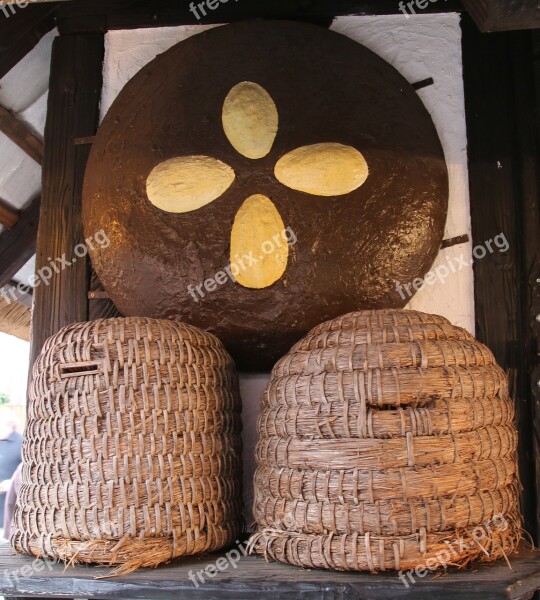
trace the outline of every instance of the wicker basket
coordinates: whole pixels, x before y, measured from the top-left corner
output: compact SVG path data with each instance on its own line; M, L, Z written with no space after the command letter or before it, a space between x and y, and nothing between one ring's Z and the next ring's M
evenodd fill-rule
M516 466L516 434L506 378L488 349L442 317L404 310L354 312L316 327L276 364L264 394L259 424L254 511L258 528L251 541L253 549L266 557L304 567L376 571L465 564L473 560L494 560L515 550L521 534L518 498L519 487Z
M241 420L237 377L232 360L217 338L194 327L176 322L137 318L103 320L70 325L48 340L34 366L27 425L23 451L23 481L15 512L13 546L18 552L64 560L117 565L119 574L141 567L155 566L176 557L219 549L234 541L241 531Z

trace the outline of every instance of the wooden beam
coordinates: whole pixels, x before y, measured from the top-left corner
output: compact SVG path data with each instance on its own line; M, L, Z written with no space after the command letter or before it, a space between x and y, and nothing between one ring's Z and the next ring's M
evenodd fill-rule
M482 32L504 31L522 29L531 29L540 27L540 6L537 0L463 0L464 5Z
M1 295L8 299L9 301L13 301L28 307L32 308L32 288L28 286L23 286L24 282L19 282L12 279L8 284L1 288Z
M530 384L533 391L534 405L533 423L534 445L533 450L535 458L537 494L536 493L538 530L537 537L537 544L540 539L540 317L540 201L537 195L533 197L534 185L529 185L525 204L524 219L524 230L526 241L524 260L524 270L529 278L521 283L527 293L526 308L523 316L527 334L525 341L531 358ZM526 168L527 178L535 177L534 183L538 182L539 161L538 154L540 147L540 122L538 118L540 111L540 30L536 30L532 32L534 56L534 67L535 101L536 108L534 133L536 141L536 156L529 153ZM522 140L526 144L530 138L531 130L527 119L522 125ZM522 77L522 67L516 66L518 76ZM527 114L531 118L529 106Z
M0 131L8 137L24 151L29 156L39 164L42 165L43 151L43 142L23 123L20 120L4 107L0 105Z
M55 25L54 13L59 3L49 3L47 4L30 4L23 9L18 7L14 14L8 9L8 15L0 13L0 79L31 51L44 35L53 29Z
M463 19L463 52L473 244L482 244L502 233L508 243L508 251L495 253L475 262L476 336L492 349L498 362L509 375L510 389L515 402L519 441L519 463L522 486L522 507L526 530L540 540L540 455L538 445L540 438L540 395L535 399L536 384L531 377L538 362L538 350L540 343L540 325L534 317L534 299L540 296L540 269L538 243L540 236L540 212L538 183L540 174L536 133L533 52L530 31L512 32L489 35L480 34L468 16Z
M4 201L0 200L0 224L9 229L13 228L19 220L20 217L18 211L13 209Z
M74 140L79 137L94 135L98 125L102 80L102 67L104 51L104 38L102 34L83 34L57 37L53 45L43 168L42 206L36 253L36 271L50 266L51 261L62 256L73 264L52 275L47 286L41 285L35 288L32 327L31 354L32 362L41 349L45 340L67 324L88 319L89 262L87 257L73 259L75 246L84 242L82 219L82 186L85 167L90 150L90 146L76 146Z
M150 2L141 2L134 0L80 0L64 3L56 12L60 32L65 34L83 31L107 31L113 29L124 29L165 26L222 23L247 19L264 18L299 20L328 26L335 16L353 14L401 14L398 0L343 0L339 2L331 0L244 0L237 2L233 0L219 4L215 11L207 8L203 11L198 10L196 14L190 9L190 0L154 0ZM458 0L441 0L429 3L423 13L460 11L463 7Z
M18 223L10 230L3 231L0 237L0 288L7 284L13 277L28 261L35 254L37 232L40 212L40 199L38 196L26 210L22 211Z

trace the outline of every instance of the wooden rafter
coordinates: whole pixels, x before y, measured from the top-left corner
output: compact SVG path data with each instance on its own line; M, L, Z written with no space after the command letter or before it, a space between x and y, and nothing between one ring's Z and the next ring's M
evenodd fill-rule
M481 31L485 32L514 30L519 29L531 29L540 27L540 6L537 0L463 0L463 3L470 14Z
M17 272L25 265L35 252L36 245L37 229L39 221L40 205L40 197L34 199L30 206L21 213L19 220L15 226L10 230L4 231L0 237L0 288L9 283Z
M25 282L19 282L12 280L1 289L1 295L8 300L25 306L31 309L32 303L32 296L33 298L32 288L26 285L22 286L20 285Z
M10 207L8 204L0 200L0 224L9 229L13 228L19 220L20 217L18 212Z
M0 79L31 51L45 34L52 30L55 25L55 19L54 12L59 3L35 4L31 3L23 9L19 8L8 17L0 12Z
M0 131L8 137L24 151L29 156L39 164L42 165L43 151L43 143L29 128L7 109L0 105Z
M129 29L133 28L231 22L242 19L263 18L300 20L328 26L335 16L353 14L401 14L398 0L341 0L337 2L329 0L245 0L236 2L232 0L219 4L219 10L206 10L199 14L200 21L190 9L190 0L154 0L147 2L136 0L78 0L74 2L63 2L56 12L60 34L67 34L89 32L102 32L114 29ZM458 0L443 0L429 3L423 12L444 12L464 9Z

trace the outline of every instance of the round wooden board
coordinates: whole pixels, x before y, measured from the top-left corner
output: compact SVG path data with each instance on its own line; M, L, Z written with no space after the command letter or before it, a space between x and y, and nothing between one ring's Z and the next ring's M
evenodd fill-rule
M266 370L314 325L343 313L364 308L401 307L406 303L396 290L396 282L408 283L428 272L440 248L447 214L448 179L443 150L430 116L410 84L390 65L358 43L320 27L292 22L256 21L218 27L187 39L152 61L127 84L110 109L93 144L84 184L84 224L87 237L103 229L110 239L110 246L90 249L93 265L112 300L123 314L182 320L210 331L222 339L242 370ZM243 201L258 193L270 198L297 241L289 245L288 265L280 279L264 289L250 289L230 280L209 292L203 284L230 264L231 229ZM281 157L301 146L335 142L358 149L367 161L370 175L361 187L345 195L324 197L293 190L277 181L273 168ZM179 214L162 211L149 201L145 182L155 166L171 158L200 155L216 158L235 170L235 181L219 198L196 210ZM258 83L272 97L279 115L278 132L269 154L256 160L240 155L225 135L222 122L223 103L232 88L243 81Z

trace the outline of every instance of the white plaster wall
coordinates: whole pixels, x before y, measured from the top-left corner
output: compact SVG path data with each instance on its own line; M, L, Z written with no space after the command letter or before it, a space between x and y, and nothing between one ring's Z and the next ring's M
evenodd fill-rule
M433 119L442 143L449 171L450 186L449 207L445 236L449 238L471 233L468 183L466 130L462 68L460 16L456 14L420 14L413 17L398 15L368 17L354 16L337 18L331 28L361 43L391 64L411 83L432 77L435 84L417 91ZM413 298L408 306L413 309L440 314L446 317L454 324L465 328L474 334L474 296L472 267L450 272L444 283L438 282L434 285L426 285ZM461 254L469 262L472 255L471 243L453 247L442 252L437 259L432 270L441 265L460 265L457 259Z
M400 15L369 17L362 16L340 17L331 25L333 29L363 44L393 65L411 83L433 76L435 84L418 92L433 118L443 145L450 175L450 198L446 237L452 237L470 233L470 219L467 170L466 136L461 58L461 34L458 14L442 14L438 15L418 15L410 18ZM101 110L102 118L126 82L156 56L178 42L213 26L188 26L180 27L108 32L106 36L106 49L104 69L104 85ZM451 272L444 284L426 285L409 304L410 308L439 314L474 333L474 304L472 267ZM241 390L244 406L244 496L247 507L251 507L256 427L260 395L268 379L268 374L241 375ZM433 268L462 254L469 261L471 256L471 244L466 244L441 252Z

